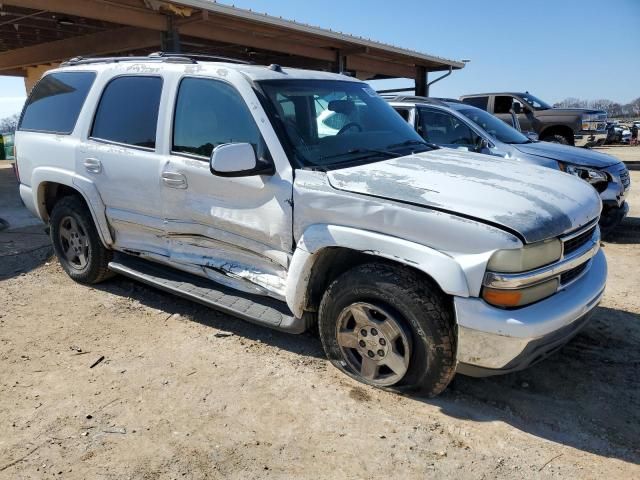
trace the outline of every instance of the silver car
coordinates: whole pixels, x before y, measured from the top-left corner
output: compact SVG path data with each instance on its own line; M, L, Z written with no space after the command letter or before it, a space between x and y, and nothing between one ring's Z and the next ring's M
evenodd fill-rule
M626 199L630 185L630 177L625 164L612 156L591 150L559 144L533 140L486 111L455 100L410 96L384 97L392 106L427 142L445 147L477 152L561 170L579 177L591 184L599 192L603 205L603 209L600 221L601 230L605 233L610 231L622 221L629 209Z

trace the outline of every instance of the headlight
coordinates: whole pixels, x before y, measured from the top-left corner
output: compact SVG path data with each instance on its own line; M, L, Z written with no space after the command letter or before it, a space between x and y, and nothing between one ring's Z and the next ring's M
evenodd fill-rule
M607 174L601 171L592 168L579 166L574 165L560 162L558 162L559 168L560 170L565 172L576 176L586 181L591 184L594 184L602 182L608 182Z
M598 128L599 114L583 114L581 121L581 129L584 131L588 131L597 130Z
M559 260L562 254L562 245L559 239L553 239L525 246L519 249L505 250L499 250L493 253L488 263L487 267L488 271L507 273L523 272L547 265Z

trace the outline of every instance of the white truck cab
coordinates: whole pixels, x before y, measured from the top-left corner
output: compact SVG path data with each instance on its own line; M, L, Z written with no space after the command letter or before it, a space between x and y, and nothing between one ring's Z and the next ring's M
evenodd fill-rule
M560 347L583 326L604 292L607 268L599 243L600 200L594 189L579 179L537 166L515 165L502 159L444 149L427 144L367 84L343 75L180 55L159 54L141 58L74 59L46 73L30 93L15 139L21 196L28 207L50 226L52 244L65 271L78 282L95 283L119 273L271 328L298 333L317 324L326 353L335 366L364 384L439 394L455 374L492 375L525 368Z

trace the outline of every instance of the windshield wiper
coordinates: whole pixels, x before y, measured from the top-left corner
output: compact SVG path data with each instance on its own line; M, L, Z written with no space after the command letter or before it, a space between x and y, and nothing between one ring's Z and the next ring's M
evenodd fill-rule
M417 140L408 140L403 142L394 144L387 146L388 149L415 145L419 145L426 146L432 149L436 149L440 148L438 145L431 143L423 141Z
M401 154L387 150L376 149L362 148L356 148L340 153L323 157L322 160L337 158L349 155L356 154L372 154L384 155L390 157L398 157L402 156Z

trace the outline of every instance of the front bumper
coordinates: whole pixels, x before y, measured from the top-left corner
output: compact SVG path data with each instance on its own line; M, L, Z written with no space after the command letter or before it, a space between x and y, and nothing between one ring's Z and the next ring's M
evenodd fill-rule
M587 322L593 309L597 306L604 292L607 274L607 263L603 252L599 251L590 262L590 266L584 275L561 291L550 297L527 307L510 310L499 309L490 305L478 298L455 297L454 303L458 326L458 373L476 376L487 376L507 373L523 369L541 360L562 346L580 330Z
M593 132L589 131L580 131L574 135L574 146L579 147L591 146L600 144L604 143L607 137L607 131L597 131Z

